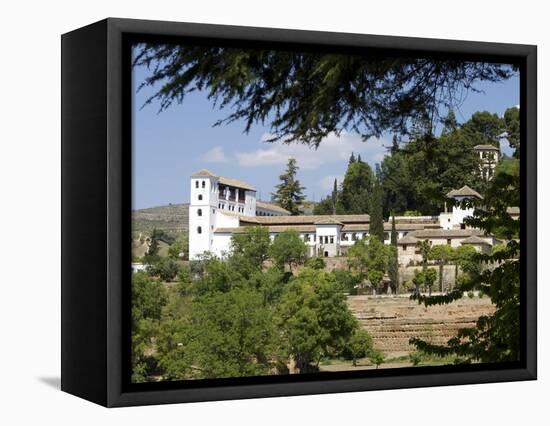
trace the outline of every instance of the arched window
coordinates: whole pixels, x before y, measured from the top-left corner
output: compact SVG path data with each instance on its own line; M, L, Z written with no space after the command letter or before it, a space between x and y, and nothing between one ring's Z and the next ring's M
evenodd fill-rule
M200 234L202 233L202 228L203 227L199 226L197 228L197 233Z
M202 209L198 209L197 211L197 215L200 216L202 216Z
M205 182L203 179L202 184L202 188L205 188Z
M198 196L198 200L202 200L203 198L202 194L199 194Z
M197 181L195 181L195 187L198 188L199 188L199 182Z

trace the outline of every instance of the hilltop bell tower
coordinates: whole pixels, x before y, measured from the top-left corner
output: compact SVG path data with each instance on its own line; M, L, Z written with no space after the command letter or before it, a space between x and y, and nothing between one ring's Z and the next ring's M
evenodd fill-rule
M195 260L206 252L212 252L213 236L213 232L215 225L216 210L218 207L218 177L214 175L207 170L201 170L191 175L190 183L189 224L189 260Z

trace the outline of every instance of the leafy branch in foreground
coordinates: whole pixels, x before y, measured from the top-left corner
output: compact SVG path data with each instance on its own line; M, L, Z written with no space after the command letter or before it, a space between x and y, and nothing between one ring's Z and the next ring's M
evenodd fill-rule
M431 296L413 295L412 297L427 306L438 304L448 304L462 297L465 292L477 290L488 296L495 307L495 313L482 316L477 320L475 327L461 329L456 336L448 341L446 345L435 345L414 337L410 342L419 350L425 353L439 356L456 355L464 362L496 362L517 361L520 357L520 250L519 242L515 239L519 234L520 221L511 218L507 211L507 207L519 205L519 169L500 171L491 182L480 205L475 208L473 217L467 220L468 224L481 229L488 233L497 233L507 239L506 243L489 254L476 254L477 260L487 265L484 270L476 274L468 274L469 278L452 291L444 295Z
M359 133L365 140L372 136L380 137L385 130L407 135L411 125L420 120L433 126L437 121L439 109L456 109L463 91L477 91L476 84L483 81L496 82L508 79L515 72L508 65L423 58L405 58L309 52L163 44L141 44L136 50L134 65L147 67L151 72L140 87L154 87L155 91L144 103L159 102L161 112L174 103L181 103L189 93L199 90L207 91L208 96L220 109L228 108L232 111L215 125L244 120L246 133L255 124L269 122L271 127L271 141L298 142L316 146L330 133L338 134L345 129Z

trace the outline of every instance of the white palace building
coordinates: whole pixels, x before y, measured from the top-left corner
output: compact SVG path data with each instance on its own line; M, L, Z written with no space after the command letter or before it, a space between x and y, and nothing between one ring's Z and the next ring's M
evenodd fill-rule
M246 182L216 175L207 170L201 170L191 175L190 184L189 229L189 260L196 260L207 252L222 257L230 251L231 238L233 234L245 232L248 226L267 226L272 239L285 230L293 229L297 231L309 248L309 256L333 257L345 254L347 250L356 240L368 237L370 217L366 214L340 215L309 215L291 216L289 212L276 205L257 200L255 188ZM396 229L398 233L398 243L399 263L404 266L421 258L415 243L422 240L428 240L433 244L448 244L455 247L465 244L471 244L479 251L485 252L498 242L494 237L484 235L480 230L468 228L464 223L465 218L472 215L474 209L462 208L458 205L452 208L451 212L444 212L437 216L396 217ZM446 195L458 201L474 197L481 198L480 194L467 186L450 192ZM385 231L385 243L390 244L391 222L384 225ZM519 209L511 209L511 214L519 218Z

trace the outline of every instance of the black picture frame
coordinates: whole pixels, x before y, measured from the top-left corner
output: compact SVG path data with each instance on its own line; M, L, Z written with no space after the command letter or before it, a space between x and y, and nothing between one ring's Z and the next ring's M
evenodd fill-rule
M536 379L537 208L536 193L537 145L537 46L478 42L414 38L152 21L110 18L62 35L62 46L62 368L61 387L64 391L108 407L215 400L422 387ZM131 384L129 380L129 318L131 169L130 44L136 41L177 41L186 39L252 46L286 46L382 53L397 55L426 55L436 58L455 58L512 63L520 68L521 170L521 257L522 288L521 292L522 356L518 363L389 369L354 372L260 378Z

